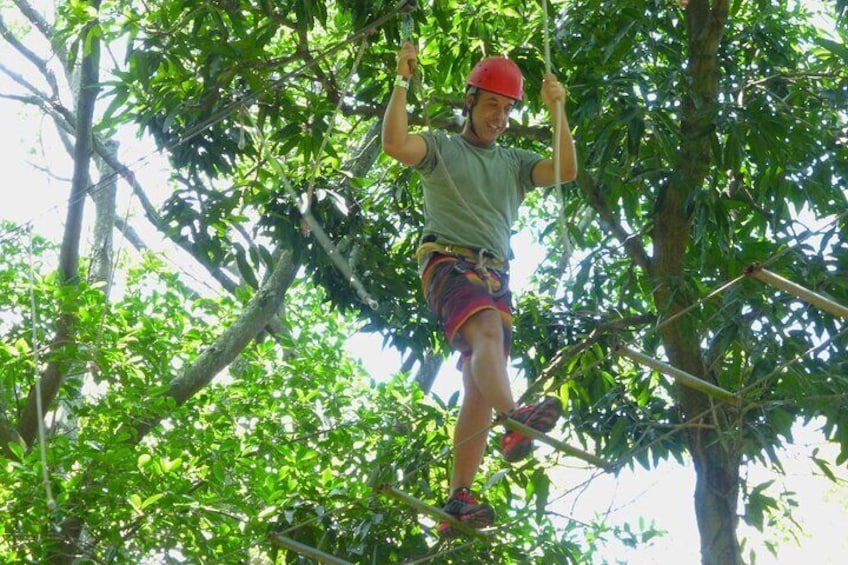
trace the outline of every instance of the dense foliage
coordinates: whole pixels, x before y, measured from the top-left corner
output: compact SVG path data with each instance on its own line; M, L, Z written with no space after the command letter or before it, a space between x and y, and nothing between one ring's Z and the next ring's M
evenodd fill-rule
M391 2L63 2L44 20L19 0L16 13L28 25L14 31L1 22L4 40L32 67L33 80L16 82L72 138L76 108L47 66L56 54L67 77L103 43L112 57L103 59L95 134L101 158L104 141L130 126L153 139L173 166L169 194L163 202L146 203L143 186L133 185L151 224L195 257L230 293L224 298L198 297L151 257L125 272L125 291L109 301L98 284L48 275L44 265L29 286L23 239L3 236L0 434L4 444L0 557L22 562L64 557L132 562L155 556L202 562L236 562L263 558L290 563L267 537L276 531L354 562L397 562L428 554L440 562L571 562L589 559L591 525L552 523L544 511L552 489L543 460L506 473L492 460L486 497L503 511L504 537L493 545L470 544L470 556L451 556L407 510L377 494L382 483L401 485L410 493L436 505L442 494L453 409L417 390L406 373L386 383L370 383L341 351L344 337L355 327L379 333L416 368L445 347L420 299L413 256L421 227L418 177L379 153L379 119L393 80L395 52L406 29L420 45L420 70L411 96L410 119L417 127L456 129L464 75L480 55L503 52L519 62L527 78L527 97L504 141L545 153L550 133L539 99L545 19L537 2L466 3L438 0L407 13ZM665 458L692 459L699 482L695 505L705 563L738 563L737 504L741 495L745 520L759 528L778 503L759 485L746 485L739 469L752 460L781 467L776 454L798 419L824 418L826 436L842 448L837 461L817 461L827 475L848 459L848 402L845 321L749 277L759 265L848 305L846 240L848 60L843 31L824 32L800 2L574 0L551 15L552 65L569 89L568 113L578 143L581 171L576 183L533 193L519 227L533 232L550 252L536 274L533 291L519 298L515 358L533 393L557 393L568 407L559 435L614 464L652 467ZM37 444L15 441L38 374L34 351L54 338L54 320L73 337L47 347L42 358L63 377L48 418L48 453L56 512L30 511L46 504ZM626 346L644 351L740 397L733 407L653 373L622 355ZM284 296L284 315L236 347L227 337L274 292ZM40 34L50 41L49 53L35 54L16 39ZM34 341L29 327L30 289L40 309ZM132 171L118 160L110 168L132 185ZM274 289L264 286L277 275L287 282Z

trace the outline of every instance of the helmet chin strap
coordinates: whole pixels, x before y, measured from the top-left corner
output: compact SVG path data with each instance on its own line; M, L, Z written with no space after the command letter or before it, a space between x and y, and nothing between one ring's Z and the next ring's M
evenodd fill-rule
M475 87L469 87L466 91L466 97L469 93L474 95L474 103L470 105L466 104L463 108L462 115L466 118L471 132L474 136L479 138L479 136L474 125L472 117L472 111L478 99L478 89Z

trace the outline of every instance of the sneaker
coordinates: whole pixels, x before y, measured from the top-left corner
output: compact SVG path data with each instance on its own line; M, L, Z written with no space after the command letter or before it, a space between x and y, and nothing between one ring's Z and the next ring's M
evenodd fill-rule
M479 529L491 526L494 521L495 516L493 508L487 504L478 503L467 488L458 488L444 506L443 510L470 528ZM438 533L440 537L451 538L461 534L462 532L452 527L448 521L442 521L438 527Z
M547 397L538 404L525 406L513 412L509 418L543 433L549 432L562 414L562 405L560 399L553 397ZM510 430L503 434L500 439L501 449L505 460L512 463L520 461L527 457L532 450L532 439Z

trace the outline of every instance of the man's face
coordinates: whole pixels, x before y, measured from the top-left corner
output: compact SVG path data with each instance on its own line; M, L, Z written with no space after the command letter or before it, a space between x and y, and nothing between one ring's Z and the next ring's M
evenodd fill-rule
M479 143L489 145L494 143L507 127L510 113L516 102L510 98L481 89L476 95L478 100L474 103L474 95L469 95L466 103L472 107L470 117L473 123L473 131L469 131L472 141Z

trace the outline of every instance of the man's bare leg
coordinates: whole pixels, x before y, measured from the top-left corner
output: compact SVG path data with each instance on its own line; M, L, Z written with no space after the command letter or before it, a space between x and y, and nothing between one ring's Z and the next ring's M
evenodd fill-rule
M506 356L504 350L504 331L501 318L498 312L492 308L479 312L470 318L460 329L460 333L471 349L470 374L485 402L499 414L511 411L515 406L507 371Z
M503 341L503 328L501 319L496 310L484 310L471 317L459 330L471 349L471 357L463 362L462 370L463 374L464 396L454 435L454 464L451 480L450 493L461 487L470 487L478 470L485 448L494 410L499 414L511 411L515 405L512 396L507 372Z

